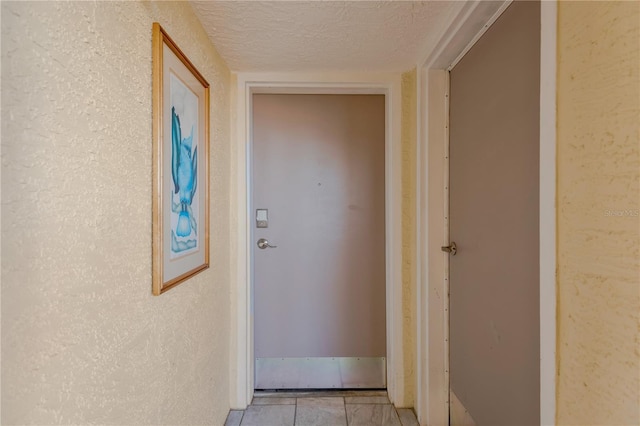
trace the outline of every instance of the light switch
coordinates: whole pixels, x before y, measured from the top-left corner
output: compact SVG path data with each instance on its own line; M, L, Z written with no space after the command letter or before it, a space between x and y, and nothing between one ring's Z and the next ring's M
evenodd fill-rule
M266 209L257 209L256 212L256 227L259 228L268 228L268 210Z

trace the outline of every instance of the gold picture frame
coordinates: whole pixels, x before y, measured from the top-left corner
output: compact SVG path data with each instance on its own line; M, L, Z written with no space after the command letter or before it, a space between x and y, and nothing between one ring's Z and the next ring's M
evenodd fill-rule
M153 35L153 213L152 247L153 255L152 290L154 295L160 295L209 267L209 84L157 21L152 27Z

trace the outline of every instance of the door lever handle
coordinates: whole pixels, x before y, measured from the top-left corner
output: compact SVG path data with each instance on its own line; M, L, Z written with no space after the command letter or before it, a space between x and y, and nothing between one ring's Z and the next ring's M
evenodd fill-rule
M448 246L444 246L440 249L444 252L450 253L450 254L455 256L457 252L457 247L455 242L450 242L452 243Z
M273 248L277 248L277 246L271 245L269 243L267 239L262 238L257 241L257 245L260 249Z

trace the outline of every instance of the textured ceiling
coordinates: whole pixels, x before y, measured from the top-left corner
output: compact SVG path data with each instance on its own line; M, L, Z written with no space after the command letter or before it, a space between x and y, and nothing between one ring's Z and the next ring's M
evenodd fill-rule
M191 1L193 8L218 51L233 71L397 71L404 71L413 67L448 17L459 8L460 3L453 1L272 1Z

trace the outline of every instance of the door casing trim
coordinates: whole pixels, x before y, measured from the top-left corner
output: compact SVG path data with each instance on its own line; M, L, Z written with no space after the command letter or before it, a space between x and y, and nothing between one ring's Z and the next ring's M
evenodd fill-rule
M245 409L252 399L254 390L254 372L252 274L252 229L250 221L251 167L251 101L253 93L356 94L385 94L385 213L386 277L387 387L390 399L398 405L404 405L403 347L402 343L401 224L401 75L397 73L240 73L232 90L232 110L237 115L231 117L233 133L230 137L237 142L232 148L231 156L236 159L231 184L231 203L232 233L236 234L232 240L237 242L232 259L231 291L230 382L230 406L235 409Z
M510 4L509 0L500 3L476 1L463 3L441 34L436 44L417 65L418 126L416 207L417 227L417 285L416 310L418 329L416 346L417 388L415 407L420 424L448 424L449 402L448 281L448 257L439 253L438 240L444 245L447 241L448 196L444 190L448 177L448 109L449 71L464 55ZM541 425L555 425L556 407L556 180L556 82L557 1L541 1L540 148L540 409ZM429 151L443 155L430 157Z

